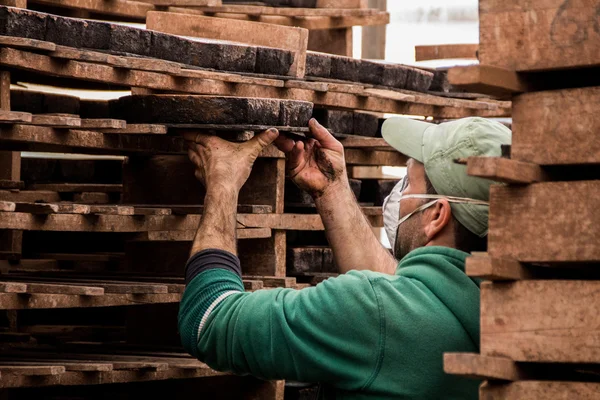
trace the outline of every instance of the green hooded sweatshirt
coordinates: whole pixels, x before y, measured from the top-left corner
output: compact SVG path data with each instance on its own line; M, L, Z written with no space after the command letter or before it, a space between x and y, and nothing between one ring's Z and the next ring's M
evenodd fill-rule
M252 375L266 379L284 379L307 382L322 382L321 397L328 399L477 399L479 381L444 374L443 369L443 352L478 352L479 336L479 282L468 277L464 272L466 253L451 248L427 246L414 250L402 259L394 275L355 270L325 281L316 286L300 290L288 289L261 290L251 293L244 292L242 280L236 273L222 269L208 269L195 276L186 289L180 306L179 327L183 345L190 353L216 370Z

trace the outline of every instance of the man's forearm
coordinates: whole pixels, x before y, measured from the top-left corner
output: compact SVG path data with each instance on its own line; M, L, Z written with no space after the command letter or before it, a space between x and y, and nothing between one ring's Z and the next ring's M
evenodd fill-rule
M395 272L397 262L378 240L372 230L371 226L359 206L347 182L339 181L324 194L315 200L318 211L323 221L327 237L332 249L336 263L341 273L354 269L366 269L391 274Z
M204 204L204 209L200 225L196 234L190 255L192 255L206 249L221 249L237 255L236 236L236 231L237 223L236 218L237 212L238 192L234 189L227 186L220 185L217 185L207 188Z

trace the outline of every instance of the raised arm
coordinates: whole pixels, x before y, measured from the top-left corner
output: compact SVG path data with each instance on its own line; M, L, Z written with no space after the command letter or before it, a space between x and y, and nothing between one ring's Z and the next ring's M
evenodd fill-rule
M340 272L344 273L353 269L371 270L391 274L395 272L397 262L376 238L367 219L362 212L350 188L347 175L342 144L313 118L308 125L314 138L305 142L297 141L281 136L275 142L278 148L287 154L287 168L289 176L297 186L311 194L324 224L327 237L332 248L335 260Z

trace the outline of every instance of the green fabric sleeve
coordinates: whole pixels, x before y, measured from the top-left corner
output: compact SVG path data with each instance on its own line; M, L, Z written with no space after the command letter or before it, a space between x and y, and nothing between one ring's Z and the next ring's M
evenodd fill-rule
M183 343L190 352L216 370L231 371L240 374L250 374L266 379L287 379L308 382L325 382L344 390L359 390L368 387L377 375L382 360L385 337L384 309L368 278L362 272L354 271L325 281L317 286L301 290L285 289L262 290L251 293L239 293L231 294L212 310L200 334L195 346L191 347L197 337L197 326L210 302L225 290L235 290L225 281L238 280L239 287L243 283L235 274L223 270L202 272L193 280L185 291L180 310L179 323Z

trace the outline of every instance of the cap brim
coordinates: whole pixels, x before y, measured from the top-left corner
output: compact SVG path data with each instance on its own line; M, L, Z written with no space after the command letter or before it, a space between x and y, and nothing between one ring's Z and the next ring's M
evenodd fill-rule
M386 120L382 127L382 135L388 144L401 153L422 163L424 158L422 148L424 131L432 126L436 126L434 124L402 117L393 117Z

